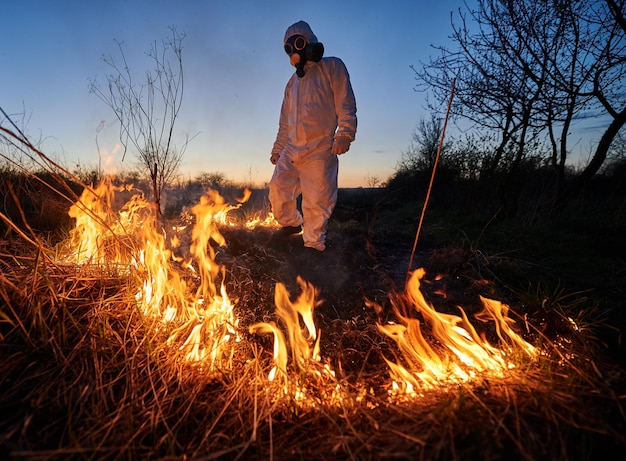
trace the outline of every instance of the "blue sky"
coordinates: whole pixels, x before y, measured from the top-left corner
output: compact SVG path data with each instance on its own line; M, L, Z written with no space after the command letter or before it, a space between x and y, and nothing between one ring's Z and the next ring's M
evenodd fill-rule
M268 158L275 137L284 87L293 71L281 46L285 28L299 20L306 20L325 47L325 55L341 57L348 67L357 102L359 123L356 141L349 152L340 158L340 187L366 186L370 178L388 179L409 144L419 118L428 116L424 108L424 94L414 91L415 81L410 65L418 65L435 53L430 45L449 45L450 13L463 5L463 0L417 1L348 1L164 0L50 1L16 0L2 7L3 39L0 43L0 106L20 124L24 114L25 128L33 141L43 138L43 152L70 167L78 162L87 167L98 165L97 136L102 155L113 154L118 169L131 169L133 160L129 154L121 164L121 152L114 153L119 130L112 110L88 90L90 79L105 83L109 69L100 58L106 54L119 55L115 41L121 41L133 72L142 73L151 65L143 56L154 41L160 42L168 36L170 25L187 35L183 43L185 94L177 127L180 145L186 133L194 137L186 150L180 172L186 177L218 172L235 181L251 180L259 185L268 181L273 170Z

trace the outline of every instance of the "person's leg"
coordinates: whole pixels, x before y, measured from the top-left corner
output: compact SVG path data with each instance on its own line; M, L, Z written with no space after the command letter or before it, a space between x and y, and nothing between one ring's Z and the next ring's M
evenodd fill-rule
M326 247L325 243L327 224L336 204L338 183L338 161L337 156L330 154L319 157L306 162L301 169L302 205L302 210L304 218L303 231L304 246L314 248L320 251L324 251Z
M297 207L297 198L300 194L300 179L299 174L289 159L281 157L276 165L274 172L269 185L269 197L274 217L281 226L286 227L298 227L302 225L303 218Z

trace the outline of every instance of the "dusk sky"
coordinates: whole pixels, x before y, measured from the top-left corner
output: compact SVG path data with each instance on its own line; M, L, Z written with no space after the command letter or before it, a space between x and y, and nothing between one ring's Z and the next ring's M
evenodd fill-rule
M52 1L17 0L3 3L3 39L0 43L0 105L20 126L24 120L26 132L34 142L43 137L42 151L52 158L71 168L79 162L86 167L97 167L99 159L96 138L103 157L113 155L117 170L132 168L134 160L131 151L121 163L121 151L114 149L119 138L118 125L111 109L88 90L92 79L104 84L110 69L102 60L102 55L120 56L115 41L122 42L133 73L140 77L152 64L144 57L151 44L168 38L170 25L186 35L183 42L184 98L177 126L178 144L182 144L185 133L193 138L184 156L180 172L191 179L201 172L224 174L227 179L262 184L270 179L273 169L268 157L276 134L284 87L294 70L281 46L286 27L300 20L306 20L325 47L325 55L341 57L348 69L357 101L358 135L349 152L340 158L339 187L365 186L373 176L385 181L393 172L403 152L407 150L419 118L428 116L424 108L424 94L415 91L415 75L409 66L420 64L436 53L430 45L449 45L450 13L463 5L463 0L417 1L325 1L162 0Z

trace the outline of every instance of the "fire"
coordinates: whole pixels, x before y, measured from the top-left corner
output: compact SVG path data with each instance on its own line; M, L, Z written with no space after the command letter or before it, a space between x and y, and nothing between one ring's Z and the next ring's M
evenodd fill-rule
M504 377L509 370L516 366L511 357L520 352L533 358L536 349L513 331L510 326L512 320L507 316L508 307L500 302L480 297L485 309L477 316L481 321L494 321L497 334L505 348L495 348L483 336L479 335L463 309L459 307L460 315L438 313L431 304L426 301L420 289L420 280L425 274L424 268L412 272L405 291L405 298L423 318L426 323L430 326L437 345L431 345L424 336L419 320L401 312L401 308L396 303L394 310L401 324L377 325L380 331L395 341L407 366L403 366L386 359L394 383L392 391L412 395L419 389L430 389L450 383L466 382L478 377Z
M315 307L320 303L316 299L317 291L313 285L305 281L300 277L296 278L301 291L295 301L291 301L289 294L285 286L279 282L276 286L275 297L276 313L285 325L288 333L288 341L275 322L264 322L255 324L250 327L250 333L272 333L274 337L274 365L268 376L269 381L279 380L283 387L283 393L293 395L296 401L314 406L314 400L308 391L309 387L314 387L318 390L322 390L326 404L332 404L344 401L344 393L335 379L335 373L328 364L322 362L320 354L320 333L316 328L313 314ZM293 372L289 373L288 366L289 358L287 350L291 350L291 362L293 366Z
M114 263L129 264L131 257L128 246L128 242L124 240L124 236L133 235L144 223L147 216L140 212L148 209L148 205L140 194L136 193L132 198L118 213L114 213L114 197L116 192L129 191L134 191L133 185L119 186L114 186L109 178L105 178L95 189L85 188L79 200L69 208L69 215L76 220L76 224L70 235L69 246L62 261L77 264L93 264L104 265Z
M234 342L239 341L238 320L233 313L233 306L224 287L225 270L215 263L215 253L210 241L222 246L226 242L216 226L230 208L216 192L210 190L191 211L196 221L192 230L191 259L187 261L175 255L167 245L166 233L156 228L153 207L138 190L118 212L114 211L113 200L115 192L134 191L132 186L115 187L108 178L94 189L86 188L78 202L71 207L69 215L77 220L63 261L81 265L116 264L119 269L128 273L138 289L135 296L136 303L146 317L155 320L157 331L166 329L169 333L166 344L175 345L187 361L206 363L212 368L228 360L232 354ZM174 264L183 261L179 268Z
M311 361L320 362L319 349L319 337L313 321L313 310L315 306L315 300L316 290L311 284L298 277L297 282L301 289L301 293L295 302L291 302L286 287L282 284L277 284L275 294L275 304L277 308L277 315L286 323L291 350L292 360L298 372L306 372ZM287 381L287 341L275 322L253 324L250 328L250 332L274 333L274 360L276 365L270 373L270 380L274 379L278 371L282 378ZM304 326L300 326L301 320Z
M155 334L166 335L165 344L185 362L197 363L210 369L231 367L235 346L241 339L238 319L224 285L226 269L216 262L213 245L224 246L226 242L218 227L236 225L227 213L240 207L251 195L247 189L237 205L228 205L217 191L208 191L190 211L192 218L191 244L186 255L177 234L186 226L175 227L168 243L167 232L157 229L154 209L133 186L114 186L109 178L95 188L87 188L68 213L77 221L60 261L81 266L106 265L128 274L135 302L146 319L153 321ZM419 287L425 271L420 269L412 273L405 290L392 304L399 322L376 326L381 333L395 342L401 358L397 363L385 358L392 380L390 394L416 396L420 391L471 381L476 378L507 376L521 356L534 358L536 350L512 329L507 305L481 297L484 309L476 318L485 322L493 322L500 346L496 347L476 331L462 307L459 315L439 313L425 299ZM283 283L276 284L274 301L278 320L253 324L248 330L252 333L273 335L273 367L267 375L267 382L280 387L283 395L291 395L300 404L315 405L315 400L345 405L348 399L329 364L322 360L320 349L321 332L315 327L314 310L320 304L316 287L298 276L299 295L293 301ZM250 218L242 227L251 228L261 224L276 226L271 214L263 221L257 217ZM115 194L123 191L134 195L115 213ZM418 316L422 318L434 340L427 339ZM415 310L408 313L407 304Z
M246 187L242 197L235 200L239 203L235 205L225 205L213 218L218 224L233 227L244 227L250 230L259 227L269 227L278 228L279 226L272 212L265 213L265 218L261 218L261 213L246 218L242 221L234 218L231 211L238 209L251 198L252 191ZM223 202L225 200L215 191L211 191L208 193L214 195L214 200L219 200Z

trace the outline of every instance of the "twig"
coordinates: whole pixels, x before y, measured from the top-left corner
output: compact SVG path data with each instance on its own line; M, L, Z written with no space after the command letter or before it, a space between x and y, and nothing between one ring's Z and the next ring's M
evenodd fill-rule
M432 171L429 186L422 210L411 253L408 267L406 281L408 280L412 265L413 259L422 225L425 212L429 199L436 171L442 148L446 128L449 114L453 98L456 79L453 80L453 81L444 123L439 144Z

